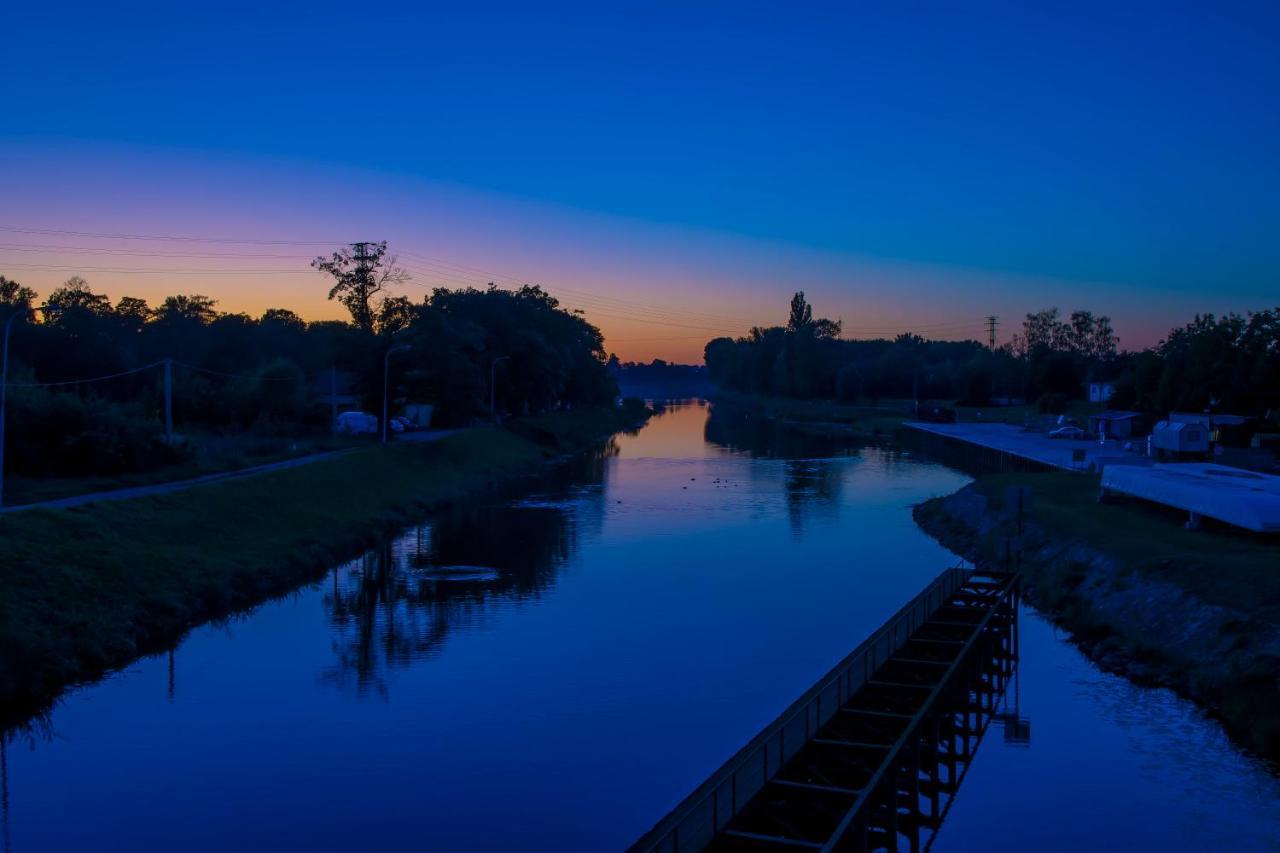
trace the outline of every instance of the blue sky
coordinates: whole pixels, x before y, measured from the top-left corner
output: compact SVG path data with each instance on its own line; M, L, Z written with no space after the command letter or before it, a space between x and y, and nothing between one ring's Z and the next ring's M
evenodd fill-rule
M806 250L1021 276L1045 283L1037 301L991 307L1013 315L1063 301L1054 290L1062 282L1110 283L1124 299L1097 308L1122 317L1150 296L1177 294L1180 311L1199 298L1205 311L1276 303L1280 262L1280 4L732 4L433 7L243 7L208 4L116 7L23 4L7 12L0 155L41 146L108 171L119 158L161 149L197 164L204 158L304 164L322 182L327 168L372 170L657 226L725 234ZM41 174L5 172L23 194L39 193ZM21 225L23 212L9 207L0 220Z

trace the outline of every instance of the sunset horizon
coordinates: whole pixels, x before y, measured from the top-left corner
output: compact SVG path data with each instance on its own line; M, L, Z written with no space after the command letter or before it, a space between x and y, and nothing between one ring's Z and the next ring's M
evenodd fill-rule
M1145 288L1131 283L1075 281L998 269L979 269L900 258L873 257L707 229L674 226L394 174L342 169L348 192L362 194L369 205L385 208L376 216L320 211L324 170L316 164L275 164L272 173L287 178L268 195L255 180L255 169L184 151L149 152L149 157L111 145L117 158L96 166L97 177L81 174L74 198L59 192L53 171L33 147L7 160L6 184L26 193L24 219L0 218L0 267L44 296L75 274L114 300L129 295L155 303L173 294L201 294L217 300L219 310L257 316L270 307L293 310L308 321L346 319L342 306L325 298L327 287L309 261L357 240L388 241L389 251L413 277L394 292L420 302L434 288L539 285L604 331L607 349L624 361L700 362L706 341L782 323L791 293L804 290L822 315L843 321L843 338L870 339L913 333L935 340L987 340L988 316L998 316L998 342L1006 344L1026 315L1046 308L1110 315L1124 349L1148 348L1197 314L1245 313L1268 306L1262 293L1170 294L1158 307L1140 301ZM662 258L645 251L657 239L665 242ZM72 180L65 165L56 171L57 181Z
M6 6L0 80L0 853L436 850L465 853L779 851L1277 851L1280 807L1280 2L1011 2L353 3L72 3Z

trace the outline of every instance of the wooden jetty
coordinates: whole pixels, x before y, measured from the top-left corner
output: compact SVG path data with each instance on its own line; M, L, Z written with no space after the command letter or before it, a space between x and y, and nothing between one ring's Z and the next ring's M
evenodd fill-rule
M942 574L718 770L630 849L660 853L708 850L920 850L936 832L1016 667L1018 583L1016 575L982 575L957 567Z

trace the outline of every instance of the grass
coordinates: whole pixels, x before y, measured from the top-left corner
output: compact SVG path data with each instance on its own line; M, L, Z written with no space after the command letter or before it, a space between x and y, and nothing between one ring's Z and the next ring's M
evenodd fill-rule
M280 438L256 436L191 438L197 449L194 459L149 471L107 476L71 477L29 477L9 475L5 478L5 505L28 504L103 491L177 481L217 473L221 473L326 451L371 444L375 440L368 436L333 436L323 433L295 438Z
M807 424L837 424L845 426L860 434L895 433L906 420L912 419L913 403L907 400L884 400L874 404L845 402L832 400L804 400L717 390L711 398L718 404L761 411L767 416L785 421Z
M533 472L547 459L637 422L636 411L587 410L537 420L537 438L506 429L474 429L434 442L368 447L305 466L151 497L94 504L70 510L32 510L0 517L0 705L16 716L51 697L66 684L91 678L172 641L193 625L247 607L313 577L328 564L353 554L431 510L502 481Z
M1056 421L1058 415L1041 412L1035 404L1021 404L1023 405L995 407L954 406L958 421L971 422L1005 423L1021 426L1028 423L1040 422L1047 424ZM1090 416L1106 409L1105 404L1090 403L1082 400L1073 400L1067 404L1065 416L1075 420L1082 425L1086 425Z
M1280 661L1274 653L1274 632L1280 624L1280 544L1275 539L1214 526L1194 531L1183 528L1184 515L1136 500L1098 503L1099 478L1066 472L997 474L978 477L974 485L1002 525L984 536L945 510L945 499L932 499L916 509L918 521L950 546L997 565L1002 563L1012 509L1008 504L1012 486L1032 488L1026 519L1054 545L1080 544L1111 559L1120 571L1107 578L1067 554L1041 563L1029 559L1022 571L1038 608L1054 615L1096 657L1120 656L1130 674L1173 686L1207 705L1239 739L1272 760L1280 760ZM1185 625L1169 625L1158 592L1153 599L1141 596L1146 581L1160 581L1186 593L1193 612L1199 603L1226 608L1241 615L1217 628L1205 627L1195 616ZM1117 610L1098 603L1117 591L1139 593ZM1150 633L1168 637L1174 631L1176 649L1160 647Z
M839 424L860 435L894 434L900 430L904 422L914 419L914 401L907 399L885 399L872 403L829 400L805 400L718 390L713 395L714 401L727 405L753 409L780 420L808 424ZM1040 412L1036 406L1028 404L1004 407L955 406L953 402L930 400L929 405L940 405L954 410L959 421L969 422L1006 423L1020 426L1037 421L1046 426L1056 420L1057 416ZM1072 400L1065 414L1083 424L1091 414L1104 410L1104 405Z
M1198 531L1184 529L1185 515L1136 500L1115 499L1105 504L1098 502L1099 478L1068 472L989 475L976 480L976 486L997 510L1006 508L1003 503L1011 486L1029 486L1033 491L1028 517L1058 538L1082 542L1113 557L1133 571L1174 583L1209 603L1239 609L1280 623L1280 545L1275 540L1210 525Z

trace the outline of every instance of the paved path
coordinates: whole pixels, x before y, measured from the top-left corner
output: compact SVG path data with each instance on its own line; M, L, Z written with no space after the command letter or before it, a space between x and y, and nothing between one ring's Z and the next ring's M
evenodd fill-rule
M337 457L371 445L359 446L311 454L286 460L180 480L90 493L64 498L0 508L0 515L34 509L66 509L103 501L113 501L183 491L193 487L303 466L321 460ZM396 441L408 440L416 442L436 441L455 433L459 430L432 430L423 432L401 434L394 437Z
M1095 440L1053 439L1042 433L1030 432L1016 426L1002 423L934 423L906 422L907 427L984 447L1061 469L1073 471L1087 471L1102 468L1109 464L1150 464L1150 460L1139 453L1125 451L1117 440L1103 444Z

